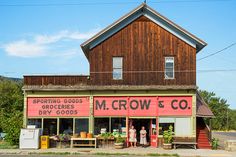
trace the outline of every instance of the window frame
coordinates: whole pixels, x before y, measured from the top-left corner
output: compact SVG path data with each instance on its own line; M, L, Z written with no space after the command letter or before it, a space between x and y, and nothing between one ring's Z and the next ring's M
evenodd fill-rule
M164 72L164 78L168 80L175 79L175 60L174 62L175 58L176 57L169 56L167 57L165 57L165 63L164 61L165 66L163 67L165 67ZM167 59L172 59L173 60L172 64L173 62L173 70L172 68L173 77L169 77L166 75L167 71L166 65L167 61ZM168 70L168 72L169 72L169 71Z
M112 79L115 80L123 80L123 56L113 56L112 59ZM114 67L114 59L116 58L120 58L121 60L121 67ZM115 70L121 70L121 74L119 75L122 77L118 78L114 77L114 74Z

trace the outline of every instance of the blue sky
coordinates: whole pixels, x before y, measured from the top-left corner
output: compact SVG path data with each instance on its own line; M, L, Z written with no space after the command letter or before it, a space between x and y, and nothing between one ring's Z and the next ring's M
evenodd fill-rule
M75 0L42 0L38 1L24 0L0 0L0 75L12 77L21 77L25 74L88 74L89 70L88 63L80 48L80 44L87 39L100 30L113 22L143 2L139 0ZM148 0L148 5L171 20L197 36L207 42L208 46L203 49L197 56L198 59L207 55L215 52L235 42L236 42L236 0L193 0L177 1L171 0ZM197 83L200 89L205 89L209 91L213 91L218 95L228 100L230 107L236 109L236 91L235 87L236 71L220 72L197 72ZM197 62L197 70L218 69L236 69L236 45L216 55ZM61 4L59 5L49 5L51 4ZM50 6L44 6L45 3ZM8 6L10 5L19 5L17 6ZM44 4L39 6L33 5Z

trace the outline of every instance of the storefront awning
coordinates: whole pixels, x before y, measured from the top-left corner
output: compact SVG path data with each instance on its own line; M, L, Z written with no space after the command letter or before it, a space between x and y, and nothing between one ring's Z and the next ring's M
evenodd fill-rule
M197 99L197 107L196 116L199 117L214 117L214 114L212 112L209 107L200 95L201 94L197 91L196 97Z

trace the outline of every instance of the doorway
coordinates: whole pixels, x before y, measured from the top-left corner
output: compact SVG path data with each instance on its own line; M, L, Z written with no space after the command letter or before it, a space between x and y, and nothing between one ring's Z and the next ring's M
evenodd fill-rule
M150 145L150 131L151 123L151 119L130 119L130 123L129 127L131 127L133 125L136 130L136 134L137 132L136 136L137 140L137 144L139 145L140 139L140 131L142 127L143 126L144 126L146 131L147 131L147 137L146 135L148 145Z

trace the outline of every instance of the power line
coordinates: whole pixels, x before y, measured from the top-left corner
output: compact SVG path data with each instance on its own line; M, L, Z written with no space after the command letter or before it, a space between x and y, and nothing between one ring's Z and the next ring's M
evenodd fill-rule
M226 47L220 50L210 54L197 60L198 61L202 60L215 55L230 48L231 47L235 46L236 45L236 41L235 43L233 43Z
M41 3L35 4L31 3L27 4L0 4L0 7L42 7L59 6L77 6L94 5L108 5L125 4L137 4L140 2L95 2L87 3L89 2L86 2L82 3ZM150 1L147 3L154 3L152 4L159 3L188 3L205 2L220 2L224 1L224 2L228 1L228 2L233 0L181 0L177 1Z
M205 69L201 70L176 70L173 72L178 73L190 73L195 72L204 73L221 72L236 72L236 69ZM161 71L157 71L153 70L154 71L123 71L123 73L163 73L166 71L159 70ZM104 71L100 72L89 72L92 74L110 74L114 72L112 71ZM39 73L36 75L61 75L57 73L56 73ZM4 74L9 74L24 73L26 72L1 72ZM76 75L80 75L78 74L73 72L73 73L70 74ZM65 74L61 74L63 75L69 75L68 72ZM26 73L30 74L29 72Z

